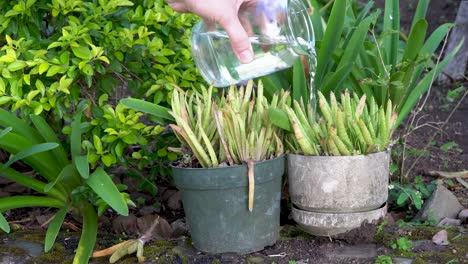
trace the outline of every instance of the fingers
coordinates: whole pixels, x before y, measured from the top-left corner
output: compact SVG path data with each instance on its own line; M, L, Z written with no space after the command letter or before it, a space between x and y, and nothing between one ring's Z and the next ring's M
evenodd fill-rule
M225 17L217 22L224 28L229 36L231 42L232 48L234 52L238 58L242 63L247 63L253 61L253 50L249 40L248 34L244 29L237 16L235 17Z

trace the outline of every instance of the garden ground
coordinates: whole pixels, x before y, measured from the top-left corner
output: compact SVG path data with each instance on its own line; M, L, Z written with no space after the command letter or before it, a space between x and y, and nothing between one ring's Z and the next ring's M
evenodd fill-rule
M386 220L379 223L365 224L360 228L341 236L332 238L311 236L298 229L290 218L286 200L283 204L281 237L276 244L259 252L245 255L230 254L210 255L199 252L191 246L190 239L184 232L183 221L183 211L180 204L180 194L172 187L159 186L158 196L153 197L137 192L131 180L122 178L132 192L132 199L143 201L137 208L131 211L131 216L126 218L108 214L101 218L97 248L106 248L127 239L138 237L138 233L144 232L154 219L154 215L158 214L170 223L179 223L171 227L165 222L159 225L156 231L158 236L145 247L145 255L149 263L329 263L374 263L379 256L380 263L392 263L383 261L393 259L397 263L406 263L411 260L415 263L468 263L468 240L467 223L453 227L433 227L410 221L408 207L400 208L390 200L389 213ZM424 184L428 184L434 180L443 179L443 184L456 195L462 205L468 209L468 189L454 180L448 180L432 175L434 171L461 171L467 169L468 159L468 98L458 103L468 87L468 81L449 85L433 86L427 101L407 137L403 173L407 173L410 180L421 174ZM69 231L60 233L52 253L42 254L45 231L41 226L54 212L43 209L32 210L19 210L9 218L15 231L8 235L1 233L0 238L0 263L62 263L71 262L78 240L80 223L74 218L67 219L64 229ZM457 1L432 1L428 15L431 29L443 22L454 20ZM0 196L13 195L27 191L17 185L5 182L0 177ZM449 245L436 245L430 240L441 229L448 230ZM401 165L402 149L395 147L393 152L395 163ZM412 13L416 5L411 5L412 1L404 1L402 19L406 11ZM123 263L136 263L136 257L132 255L124 258ZM92 263L107 263L107 258L92 259ZM408 133L407 126L399 130L397 135L404 135ZM180 232L174 237L166 239L174 226L174 233ZM412 246L404 247L404 241L412 241ZM402 244L396 243L401 238ZM456 90L459 86L466 88ZM404 220L406 224L397 221Z

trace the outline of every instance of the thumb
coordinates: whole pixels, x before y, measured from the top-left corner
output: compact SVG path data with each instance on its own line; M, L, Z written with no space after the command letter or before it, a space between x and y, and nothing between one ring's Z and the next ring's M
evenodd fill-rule
M225 29L230 39L232 48L235 54L242 63L247 63L253 61L253 51L248 35L237 17L232 18L226 18L219 21L220 25Z

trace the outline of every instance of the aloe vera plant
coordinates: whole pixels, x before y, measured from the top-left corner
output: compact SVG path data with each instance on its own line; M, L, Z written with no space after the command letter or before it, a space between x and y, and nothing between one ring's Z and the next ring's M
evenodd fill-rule
M70 138L71 161L63 145L47 122L39 116L31 115L29 122L18 118L10 112L0 109L0 149L11 154L10 159L4 164L0 164L0 176L15 182L37 192L42 195L26 196L17 196L0 198L0 229L6 232L10 232L10 227L2 213L8 210L27 207L47 207L59 209L49 224L45 239L44 251L47 252L51 250L66 216L70 211L76 211L82 215L83 221L82 234L76 252L73 263L87 263L93 250L97 234L97 216L110 206L119 214L128 215L127 203L133 204L128 198L128 194L120 192L109 176L101 167L90 173L87 155L81 155L81 112L77 113L72 125L72 130ZM22 161L32 168L42 179L33 178L9 166L18 161ZM92 193L96 196L91 199L85 193ZM92 200L97 200L98 210L94 206Z
M390 142L397 118L397 114L389 99L386 106L378 106L373 97L371 97L368 102L365 94L361 98L355 95L351 97L350 92L346 91L341 95L340 103L332 92L330 96L329 102L320 91L318 94L319 98L319 107L321 114L317 116L311 109L311 105L301 103L294 101L292 106L282 105L290 122L292 134L286 137L287 144L293 153L309 155L347 156L352 155L367 154L385 150L389 146Z

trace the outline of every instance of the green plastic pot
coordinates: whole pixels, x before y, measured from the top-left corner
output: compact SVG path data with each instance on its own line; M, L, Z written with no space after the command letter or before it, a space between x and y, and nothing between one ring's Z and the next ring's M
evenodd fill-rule
M272 245L279 239L281 182L285 167L285 155L277 158L255 164L254 171L255 184L254 205L252 212L248 210L248 174L247 166L235 166L211 168L188 168L172 167L175 184L182 194L182 200L187 220L189 225L194 246L199 250L209 253L224 253L229 252L242 253L249 253L261 250L266 246Z

